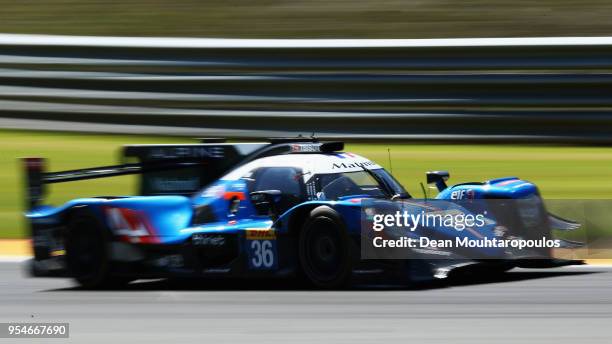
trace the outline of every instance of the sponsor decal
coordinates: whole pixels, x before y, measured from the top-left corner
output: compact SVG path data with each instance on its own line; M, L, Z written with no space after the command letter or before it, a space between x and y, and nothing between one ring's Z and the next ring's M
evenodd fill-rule
M119 236L124 241L135 243L155 243L159 242L158 238L153 234L155 233L144 212L123 208L105 207L104 210L106 214L109 225L115 235Z
M320 152L320 145L318 144L293 144L290 146L291 152L296 153L304 152L305 153Z
M375 166L376 164L370 161L366 160L366 161L357 162L345 163L346 162L338 163L333 163L332 166L332 170L337 169L351 169L365 167L371 166Z
M275 231L271 229L247 229L246 234L246 248L249 268L255 270L269 270L277 268L277 247Z
M464 189L462 190L458 190L451 192L451 199L455 200L459 200L466 199L473 200L475 197L475 191L471 189Z
M192 241L193 245L198 246L206 246L219 247L225 245L225 238L221 235L201 233L197 233L192 235Z
M168 146L164 147L156 147L150 150L148 156L149 159L167 159L190 158L224 158L225 154L223 146L202 147L200 146Z
M275 231L272 229L250 228L246 230L246 236L247 240L275 240L276 238Z

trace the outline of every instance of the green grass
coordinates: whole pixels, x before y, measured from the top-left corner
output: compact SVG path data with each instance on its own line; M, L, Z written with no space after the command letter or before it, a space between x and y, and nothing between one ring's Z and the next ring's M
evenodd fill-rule
M391 149L393 173L415 197L421 197L419 182L424 182L424 171L442 169L451 171L451 183L484 180L490 178L514 175L539 184L544 197L551 199L570 198L593 199L612 198L612 148L601 147L480 145L416 145L352 144L347 146L347 150L363 155L388 168L387 148ZM94 135L0 130L0 237L23 237L26 233L21 216L24 202L22 176L22 170L17 158L28 156L40 156L48 158L50 171L118 163L118 148L124 144L149 143L194 142L185 138L115 135ZM75 197L101 195L120 195L131 194L135 188L135 176L129 176L53 185L50 189L48 201L53 204L58 204Z
M515 176L534 182L539 186L544 197L551 199L599 199L612 198L612 156L612 148L605 147L565 146L548 146L534 145L530 146L498 145L457 145L348 145L350 150L376 161L385 167L389 168L387 147L391 149L393 173L415 197L422 197L419 182L424 182L425 172L431 170L449 170L451 177L450 184L490 179L507 176Z
M36 156L48 158L48 169L52 171L96 166L118 163L119 148L124 144L153 143L189 142L189 139L179 138L113 135L94 135L15 131L6 131L0 130L0 237L23 237L26 232L24 222L21 215L24 205L24 186L22 178L22 167L18 160L19 157ZM60 204L72 198L80 196L109 195L119 195L132 194L135 189L135 176L124 176L111 178L50 185L48 201L53 204Z
M54 34L144 36L250 37L367 38L507 37L512 36L576 36L609 35L612 30L612 2L605 0L515 0L511 1L469 0L460 1L442 0L409 1L387 0L222 0L124 0L120 1L82 0L0 0L0 32Z

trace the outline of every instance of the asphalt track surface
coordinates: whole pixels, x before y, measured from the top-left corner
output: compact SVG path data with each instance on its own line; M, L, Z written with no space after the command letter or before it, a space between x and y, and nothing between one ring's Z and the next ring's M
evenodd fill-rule
M363 286L347 291L316 291L299 289L277 282L266 284L243 281L220 286L204 284L175 285L162 280L132 284L126 290L104 291L86 291L73 288L71 282L63 279L33 279L24 276L20 263L0 263L0 322L70 322L70 342L87 343L113 343L136 342L159 343L321 343L326 342L351 343L609 343L612 336L612 267L583 267L542 270L514 270L500 277L460 278L415 289L371 287ZM0 342L31 343L32 339L0 339ZM37 342L62 342L67 339L41 339Z

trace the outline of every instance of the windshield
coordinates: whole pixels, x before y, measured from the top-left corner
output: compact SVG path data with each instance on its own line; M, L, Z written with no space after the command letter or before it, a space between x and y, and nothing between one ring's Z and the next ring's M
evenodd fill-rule
M397 195L403 198L409 198L410 196L396 180L383 169L374 169L376 170L364 171L346 172L326 174L319 174L314 177L314 183L316 191L316 198L322 200L339 200L356 197L387 198ZM371 173L375 174L374 177Z

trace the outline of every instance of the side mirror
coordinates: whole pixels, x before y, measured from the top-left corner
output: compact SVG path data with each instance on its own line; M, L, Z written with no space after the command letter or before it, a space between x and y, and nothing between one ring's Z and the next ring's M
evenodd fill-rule
M276 204L280 201L281 195L281 190L261 190L261 191L250 192L250 199L258 214L263 215L269 215L273 217L276 215Z
M447 188L447 186L446 181L449 179L450 175L448 171L430 171L426 173L427 184L435 184L438 190L442 191Z

